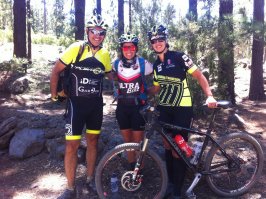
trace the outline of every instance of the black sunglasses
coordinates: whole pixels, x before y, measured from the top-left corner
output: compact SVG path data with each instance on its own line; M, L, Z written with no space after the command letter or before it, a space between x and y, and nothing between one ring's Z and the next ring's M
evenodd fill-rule
M166 41L163 39L155 39L150 41L152 45L153 44L160 42L159 43Z

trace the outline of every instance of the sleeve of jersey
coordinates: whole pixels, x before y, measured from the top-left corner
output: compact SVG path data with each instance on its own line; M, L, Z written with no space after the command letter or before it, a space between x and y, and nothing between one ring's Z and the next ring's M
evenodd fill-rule
M182 57L184 64L184 66L186 70L189 74L191 74L198 68L189 57L185 54L183 54Z
M150 75L153 71L153 65L149 62L146 60L145 61L145 75Z
M112 68L110 55L108 51L106 50L102 55L103 57L102 62L105 68L105 71L106 73L111 72Z
M78 53L80 47L80 43L76 42L76 43L71 44L61 55L59 59L60 59L60 61L66 65L68 65L75 62L75 59Z
M114 59L111 64L112 70L112 71L116 72L116 70L115 63L116 63L118 59Z
M156 72L154 69L153 83L153 85L158 86L159 86L159 85Z
M116 72L114 64L114 62L111 63L112 71Z

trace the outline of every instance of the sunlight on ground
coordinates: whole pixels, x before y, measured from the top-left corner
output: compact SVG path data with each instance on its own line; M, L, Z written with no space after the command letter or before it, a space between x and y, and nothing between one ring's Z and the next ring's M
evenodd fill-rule
M38 177L38 179L33 183L31 187L33 188L38 187L41 189L44 189L56 191L63 189L61 188L64 187L66 183L66 178L60 174L58 174L48 173L48 174Z
M13 198L14 199L26 199L35 198L36 197L34 193L30 193L30 191L26 191L28 192L22 192L24 193L19 192L21 193L16 193Z
M247 194L247 198L246 196L244 199L263 199L261 194L257 193L254 194L250 195L252 194Z
M48 198L52 198L48 196L50 196L54 194L55 193L59 193L65 188L66 182L66 178L60 174L50 173L46 174L39 177L34 181L29 190L19 191L18 191L14 194L13 199L31 199ZM36 191L34 191L32 190L36 189Z
M18 169L16 168L9 168L4 171L2 171L2 176L4 177L12 175L18 172Z

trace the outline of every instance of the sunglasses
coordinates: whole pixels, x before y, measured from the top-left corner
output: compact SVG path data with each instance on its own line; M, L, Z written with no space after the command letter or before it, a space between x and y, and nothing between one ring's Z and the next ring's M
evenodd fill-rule
M106 32L105 30L102 30L90 29L90 32L95 35L101 36L105 36Z
M122 49L124 51L135 51L136 50L136 46L132 45L133 46L123 46Z
M159 42L160 43L166 41L162 39L153 39L155 40L151 40L151 44L154 44Z

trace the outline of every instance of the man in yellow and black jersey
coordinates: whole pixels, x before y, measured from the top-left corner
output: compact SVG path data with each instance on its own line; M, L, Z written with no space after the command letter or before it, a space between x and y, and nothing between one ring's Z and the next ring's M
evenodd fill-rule
M149 89L149 94L159 94L159 103L158 108L160 112L159 120L184 127L190 127L193 115L191 94L187 82L187 74L192 75L199 83L207 97L206 103L207 103L209 107L216 107L217 102L213 97L207 80L197 67L187 55L182 52L170 51L167 42L167 29L162 25L158 26L153 26L150 32L148 32L148 36L154 51L157 55L157 59L153 65L154 73L154 86ZM176 154L172 152L168 143L164 139L165 157L169 180L168 191L166 192L173 194L173 199L181 199L181 190L184 181L186 170L186 165ZM188 136L187 132L179 131L174 132L170 132L174 138L178 133L188 142Z
M97 155L97 145L103 118L103 108L102 87L104 75L107 75L109 79L112 79L111 70L112 70L109 52L106 49L102 48L102 43L105 37L108 26L107 25L100 15L95 14L89 21L86 27L87 41L79 60L75 60L79 51L81 44L78 42L71 45L64 52L56 63L52 71L50 79L51 97L53 101L57 101L57 83L59 78L59 74L68 66L72 64L70 71L71 89L69 95L69 102L66 123L66 132L65 137L66 141L65 156L64 161L67 180L67 188L63 194L58 198L62 199L71 198L71 199L76 197L75 181L75 175L77 163L77 152L80 144L81 136L84 125L86 125L86 131L87 151L86 156L87 164L87 182L88 184L92 182Z

